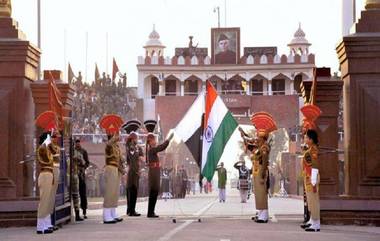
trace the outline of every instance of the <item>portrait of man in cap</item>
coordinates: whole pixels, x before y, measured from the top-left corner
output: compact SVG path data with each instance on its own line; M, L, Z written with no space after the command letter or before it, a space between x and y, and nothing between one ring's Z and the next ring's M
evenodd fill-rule
M237 54L238 41L237 37L238 35L237 31L229 30L231 31L225 30L227 31L215 31L213 37L214 35L214 63L217 64L236 64L238 59Z

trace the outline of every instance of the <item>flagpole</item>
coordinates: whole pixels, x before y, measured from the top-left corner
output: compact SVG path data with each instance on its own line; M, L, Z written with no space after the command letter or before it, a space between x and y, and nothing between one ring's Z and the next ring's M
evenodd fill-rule
M88 61L88 32L86 32L86 38L85 42L86 40L85 44L86 48L85 46L85 81L87 82L88 79L87 78Z
M108 31L106 34L106 74L109 74L108 67Z
M353 4L352 8L353 8L352 12L353 10L353 16L352 23L353 25L356 21L356 0L355 0L351 3Z
M67 31L68 30L64 29L64 76L67 78L65 78L68 83L68 81L69 77L67 73L68 73L67 66Z
M227 27L227 0L225 0L225 27Z
M41 0L37 0L37 45L40 50L41 50ZM41 72L41 57L40 55L40 60L38 64L37 72L37 80L40 80Z

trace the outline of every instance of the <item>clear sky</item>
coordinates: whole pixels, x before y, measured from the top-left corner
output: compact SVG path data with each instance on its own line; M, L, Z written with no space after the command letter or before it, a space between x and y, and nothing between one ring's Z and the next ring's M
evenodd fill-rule
M108 63L108 72L112 73L112 57L115 57L121 71L127 73L129 86L137 86L137 57L144 54L143 46L147 40L154 24L161 37L161 41L166 45L165 55L173 56L175 47L185 47L188 43L188 36L193 34L195 43L199 43L199 47L208 47L210 52L210 29L217 26L217 14L213 12L214 6L220 6L222 27L225 27L225 0L92 0L41 0L42 6L42 69L65 69L65 61L70 62L75 72L80 71L85 75L86 63L86 31L88 35L88 59L87 69L88 81L93 80L95 64L96 61L101 72L106 71L106 63ZM316 62L318 67L329 66L334 71L338 71L338 63L335 50L335 46L341 38L341 0L227 0L227 27L241 27L241 48L251 46L277 46L279 54L289 54L287 45L290 41L300 22L308 40L312 43L311 52L316 54ZM37 45L37 0L12 0L13 16L19 23L20 28L31 42ZM106 40L107 32L109 41L109 56L107 62L106 55ZM364 0L357 0L357 7L358 13L364 6ZM66 55L64 48L66 31Z

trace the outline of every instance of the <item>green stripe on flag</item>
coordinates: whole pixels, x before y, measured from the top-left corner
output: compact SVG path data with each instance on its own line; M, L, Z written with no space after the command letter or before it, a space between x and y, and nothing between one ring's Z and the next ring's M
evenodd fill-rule
M207 178L210 182L215 172L216 167L223 153L225 147L231 136L236 128L237 128L238 124L235 119L232 115L232 113L228 111L220 125L213 139L213 141L207 154L207 160L202 171L203 176Z

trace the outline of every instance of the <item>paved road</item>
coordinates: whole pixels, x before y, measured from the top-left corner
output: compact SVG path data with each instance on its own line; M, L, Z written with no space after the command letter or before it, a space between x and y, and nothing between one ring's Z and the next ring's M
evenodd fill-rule
M80 241L81 240L101 241L116 240L151 240L166 241L170 240L233 241L268 240L273 241L277 240L286 241L305 240L309 241L330 240L348 241L367 240L379 240L380 234L380 229L375 227L339 226L322 226L322 232L309 234L305 232L298 226L302 218L302 200L292 199L270 198L270 209L271 221L267 224L257 224L249 219L254 212L253 200L246 204L241 204L237 193L231 191L226 203L219 203L215 195L190 196L183 200L158 201L157 212L161 217L157 220L148 219L144 216L136 218L126 217L122 223L111 225L105 225L101 223L101 209L90 210L89 217L85 222L69 224L52 234L42 236L36 235L34 227L0 229L0 240L19 241L50 240L57 240L61 241L70 240ZM146 212L147 202L140 202L137 209L142 213ZM119 214L125 213L125 205L118 209ZM176 217L177 223L172 222L173 217ZM201 222L197 221L201 216Z
M184 199L172 199L167 201L159 200L156 207L156 213L161 216L166 218L171 217L181 217L192 216L204 207L212 202L214 204L202 213L201 217L230 217L243 216L250 217L255 213L254 197L252 195L247 203L240 203L239 194L237 190L227 190L227 199L225 203L219 203L217 199L217 193L199 195L189 195ZM303 210L303 203L301 199L297 199L269 198L269 205L270 209L269 211L271 216L276 215L292 215L301 218ZM137 206L136 210L142 214L146 214L147 208L147 202L139 202ZM101 209L90 210L90 216L99 216L103 213ZM118 215L125 214L127 208L123 205L118 208ZM95 206L101 206L101 203Z

